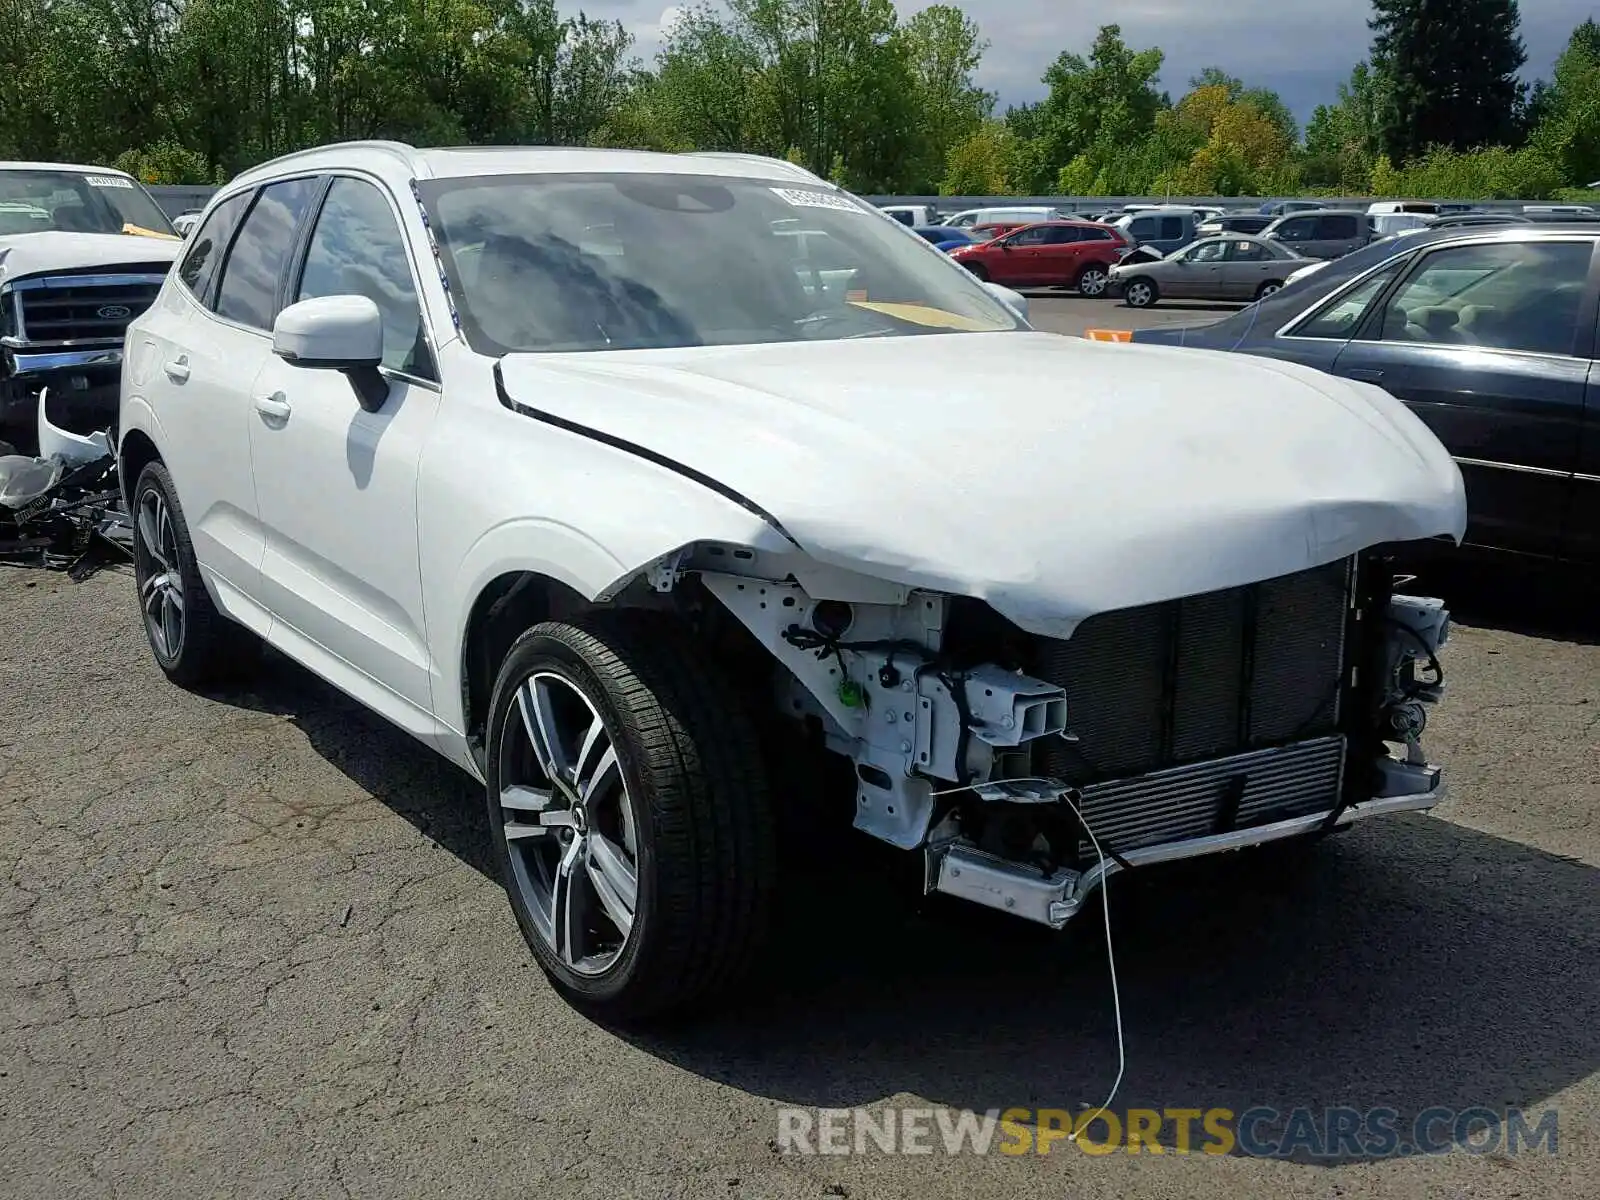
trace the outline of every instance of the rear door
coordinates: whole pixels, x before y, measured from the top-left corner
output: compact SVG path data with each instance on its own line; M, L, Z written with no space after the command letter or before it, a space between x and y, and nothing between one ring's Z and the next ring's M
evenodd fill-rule
M1253 299L1261 284L1274 276L1280 283L1287 270L1278 266L1285 261L1272 258L1264 244L1240 239L1227 241L1225 254L1220 276L1220 290L1222 297L1230 299Z
M1358 334L1339 353L1332 368L1336 374L1377 383L1407 403L1433 430L1462 467L1469 507L1469 543L1540 555L1559 554L1578 465L1595 321L1595 240L1576 235L1563 239L1487 240L1439 247L1422 253L1391 292L1363 318Z

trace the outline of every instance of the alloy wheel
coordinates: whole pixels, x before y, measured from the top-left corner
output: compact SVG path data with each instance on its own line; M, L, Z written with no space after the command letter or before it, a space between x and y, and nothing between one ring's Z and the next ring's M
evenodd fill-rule
M1097 297L1105 291L1108 279L1107 272L1096 268L1089 268L1082 273L1078 282L1078 289L1081 294L1087 297Z
M538 933L560 962L579 975L599 975L615 964L633 930L638 899L639 838L631 799L614 741L596 707L571 680L552 671L535 671L521 683L507 712L501 739L501 836L505 839L514 882Z
M1152 293L1149 285L1142 282L1137 282L1129 285L1126 294L1128 304L1133 307L1146 307L1152 302Z
M175 526L165 498L158 489L149 488L141 496L137 509L136 531L145 561L144 577L138 583L139 596L149 637L158 654L167 662L175 661L182 651L185 619L185 599Z

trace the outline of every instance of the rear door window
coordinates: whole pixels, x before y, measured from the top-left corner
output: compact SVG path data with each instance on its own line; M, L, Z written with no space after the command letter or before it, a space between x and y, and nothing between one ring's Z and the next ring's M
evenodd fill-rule
M1129 233L1135 238L1144 239L1151 238L1156 236L1158 226L1155 218L1141 217L1132 221L1129 226Z
M253 195L252 191L245 191L220 202L193 235L177 271L180 280L203 305L210 308L213 286L230 239Z
M1180 217L1162 217L1161 222L1161 231L1160 236L1161 240L1170 240L1184 237L1184 220Z
M228 255L217 294L216 314L251 328L269 331L276 316L278 291L282 270L290 257L295 233L321 182L317 178L309 177L272 183L262 189L239 230Z
M1046 227L1045 244L1068 244L1080 241L1078 228L1069 226Z
M1289 331L1289 336L1348 340L1353 336L1374 301L1399 271L1401 264L1397 262L1331 299L1316 313L1298 327Z

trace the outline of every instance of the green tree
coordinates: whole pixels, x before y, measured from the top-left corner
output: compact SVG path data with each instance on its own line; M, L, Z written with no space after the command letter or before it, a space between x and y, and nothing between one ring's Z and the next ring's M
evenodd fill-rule
M1383 148L1393 161L1409 161L1435 145L1462 150L1509 142L1515 134L1515 113L1522 94L1517 76L1527 57L1519 33L1518 0L1373 0L1373 64L1390 81L1381 123Z
M1566 183L1581 187L1600 179L1600 26L1591 18L1576 28L1556 64L1552 83L1542 100L1539 121L1531 136L1532 147L1559 164Z
M987 46L977 26L959 8L940 3L918 12L901 28L902 45L913 81L916 122L922 139L918 153L921 184L913 189L920 192L936 184L945 171L952 150L976 132L993 110L994 95L976 86L972 79Z

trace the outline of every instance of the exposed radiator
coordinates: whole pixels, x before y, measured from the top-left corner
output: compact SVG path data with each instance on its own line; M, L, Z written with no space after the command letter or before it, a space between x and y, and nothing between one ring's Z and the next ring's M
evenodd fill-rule
M1255 751L1083 788L1078 806L1105 850L1125 851L1139 847L1192 838L1328 810L1336 806L1343 778L1345 739L1333 735L1283 747ZM1076 848L1081 860L1094 861L1093 846L1083 837Z
M1036 639L1030 673L1067 690L1067 725L1077 742L1052 738L1036 743L1035 771L1079 785L1121 779L1171 767L1334 734L1338 729L1354 559L1345 560L1252 585L1091 617L1068 640Z

